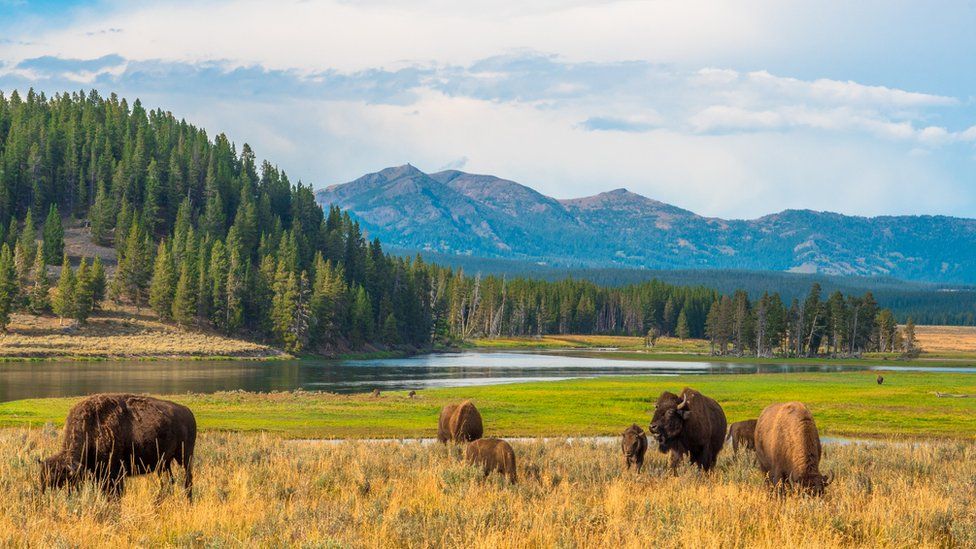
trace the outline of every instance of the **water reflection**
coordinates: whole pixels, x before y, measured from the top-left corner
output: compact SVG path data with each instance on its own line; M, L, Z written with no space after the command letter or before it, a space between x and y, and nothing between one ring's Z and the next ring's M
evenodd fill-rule
M0 364L0 402L28 398L83 395L99 392L143 392L161 394L192 392L206 393L229 390L263 391L305 389L338 392L366 392L373 389L420 389L432 387L480 385L615 375L666 375L715 373L744 374L762 372L798 372L860 370L877 368L873 366L759 364L741 363L620 360L603 357L555 354L500 352L465 352L418 356L408 358L336 361L318 360L255 362L251 361L51 362ZM975 368L950 368L956 372L976 372ZM880 368L909 370L913 367L885 366Z

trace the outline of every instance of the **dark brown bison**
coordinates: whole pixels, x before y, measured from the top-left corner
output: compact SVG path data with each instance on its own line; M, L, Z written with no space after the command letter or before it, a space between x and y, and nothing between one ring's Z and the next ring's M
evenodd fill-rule
M635 424L633 424L622 433L622 438L621 447L625 462L625 467L628 471L632 465L636 466L636 472L640 472L644 462L644 458L648 445L647 438L642 428Z
M371 396L375 398L380 396L380 390L377 388L376 388L371 392Z
M481 415L473 403L469 399L457 404L447 405L442 409L439 420L438 435L438 441L443 443L452 442L468 442L480 439L483 435L483 424Z
M733 452L737 453L741 444L746 450L755 450L754 436L757 420L747 420L733 423L729 428L729 432L726 441L731 440Z
M465 463L482 468L486 477L492 472L497 472L507 477L510 483L516 483L517 477L514 451L508 442L496 438L478 439L467 446L465 453Z
M416 390L412 390L408 392L408 397L412 399L413 398L415 398L416 394Z
M676 468L685 454L689 455L690 462L705 471L711 470L715 465L718 453L722 449L726 434L726 417L720 405L715 401L690 388L685 388L680 396L666 391L662 393L657 402L649 430L657 442L661 453L670 453L672 469Z
M884 381L884 379L882 375L878 375L877 378L877 383L878 385L882 385Z
M185 486L187 498L192 499L192 463L196 434L196 423L193 413L186 407L175 403L150 397L127 394L99 394L84 399L70 410L66 419L61 449L59 453L41 462L40 482L42 491L47 488L72 487L85 478L93 479L105 493L112 497L119 497L124 489L125 477L153 472L169 474L170 482L174 480L171 468L174 461L185 469Z
M831 480L820 473L821 445L817 428L810 411L801 402L790 402L770 405L764 409L757 422L755 433L755 447L760 468L766 475L768 483L782 487L791 485L816 495L821 495Z

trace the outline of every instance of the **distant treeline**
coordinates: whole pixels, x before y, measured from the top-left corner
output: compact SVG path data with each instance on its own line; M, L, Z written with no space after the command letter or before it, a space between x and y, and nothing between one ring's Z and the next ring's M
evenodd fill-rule
M740 289L746 291L751 300L759 299L766 292L779 293L783 300L802 299L814 283L819 284L826 295L838 290L846 295L858 295L870 291L879 304L892 310L899 322L903 323L911 316L918 324L935 325L976 325L976 287L915 282L882 277L836 276L818 274L714 269L679 270L651 270L616 268L553 267L526 261L474 257L422 252L423 259L441 265L462 268L467 272L522 277L554 281L569 278L590 281L602 286L625 286L651 280L658 280L678 286L704 286L729 295ZM405 255L415 255L416 251L396 251Z

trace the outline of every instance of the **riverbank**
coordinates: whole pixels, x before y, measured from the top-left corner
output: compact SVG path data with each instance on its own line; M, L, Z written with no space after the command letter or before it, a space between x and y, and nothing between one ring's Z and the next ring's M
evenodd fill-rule
M642 337L595 335L549 335L538 337L507 337L474 339L464 342L462 348L472 350L545 352L614 359L689 362L710 361L732 363L813 365L818 364L857 365L865 366L880 365L951 367L976 367L976 327L936 326L918 326L918 342L923 351L917 358L903 359L900 353L867 353L859 358L831 358L827 357L801 358L782 357L762 358L748 356L712 355L707 340L666 337L658 338L653 346L647 346Z
M722 405L730 421L755 418L768 403L795 400L803 401L812 409L822 435L860 438L911 437L976 439L976 398L939 398L936 393L976 394L976 375L932 372L887 372L884 386L876 384L876 372L834 372L830 373L782 373L772 374L615 377L422 390L413 399L403 392L383 392L378 398L368 394L344 395L311 392L183 394L169 397L193 408L202 430L273 432L289 438L418 438L435 436L439 410L444 404L466 398L474 399L484 416L488 432L502 436L592 436L615 435L633 422L646 426L657 397L663 390L678 391L689 385L716 399ZM38 427L48 424L59 425L77 398L18 400L0 404L0 427Z
M238 359L262 360L288 358L287 354L269 346L204 330L184 330L171 324L159 321L150 311L106 303L104 309L93 314L82 326L68 319L63 326L56 317L14 313L7 331L0 336L0 361L65 360L158 360L164 359L205 360Z

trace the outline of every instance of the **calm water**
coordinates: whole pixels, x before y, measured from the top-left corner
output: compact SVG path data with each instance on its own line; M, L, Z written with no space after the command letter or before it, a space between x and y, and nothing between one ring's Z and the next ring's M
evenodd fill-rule
M161 394L192 392L206 393L229 390L264 391L300 389L346 393L370 391L375 388L385 390L493 384L615 375L675 375L680 374L833 371L870 369L870 366L748 364L744 363L615 360L602 357L551 354L503 352L465 352L461 353L423 355L409 358L335 361L319 360L256 362L252 361L58 362L14 363L0 364L0 401L42 397L83 395L99 392L141 392ZM976 373L976 368L954 368L949 371ZM885 366L886 370L913 368Z

